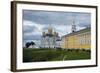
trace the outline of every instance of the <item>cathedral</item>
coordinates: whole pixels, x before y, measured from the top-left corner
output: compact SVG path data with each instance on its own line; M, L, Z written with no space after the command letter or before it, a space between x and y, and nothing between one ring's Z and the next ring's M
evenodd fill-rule
M39 47L44 48L52 48L50 49L55 48L60 48L60 42L61 40L58 33L54 31L53 30L52 26L50 26L49 25L48 30L47 32L43 31L42 33L41 40L41 46Z

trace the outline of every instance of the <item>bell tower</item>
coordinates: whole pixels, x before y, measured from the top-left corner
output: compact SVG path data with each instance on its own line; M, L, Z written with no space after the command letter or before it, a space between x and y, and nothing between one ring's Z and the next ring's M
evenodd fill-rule
M71 30L73 32L77 31L76 30L76 15L72 15L72 22L71 27L72 25Z
M72 25L72 32L75 32L76 30L75 20L74 22L73 20Z

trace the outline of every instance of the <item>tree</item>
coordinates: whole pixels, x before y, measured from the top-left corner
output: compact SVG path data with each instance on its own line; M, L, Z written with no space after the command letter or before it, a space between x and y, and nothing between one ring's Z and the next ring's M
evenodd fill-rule
M26 48L28 48L31 44L32 43L28 42L25 44Z
M31 41L30 43L33 47L35 44L35 42Z

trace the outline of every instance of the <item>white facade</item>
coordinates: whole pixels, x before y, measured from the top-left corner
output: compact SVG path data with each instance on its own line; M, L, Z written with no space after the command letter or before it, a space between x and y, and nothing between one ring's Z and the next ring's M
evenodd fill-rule
M57 32L53 32L51 25L48 29L48 32L43 32L41 39L41 46L39 47L44 48L60 48L60 39Z

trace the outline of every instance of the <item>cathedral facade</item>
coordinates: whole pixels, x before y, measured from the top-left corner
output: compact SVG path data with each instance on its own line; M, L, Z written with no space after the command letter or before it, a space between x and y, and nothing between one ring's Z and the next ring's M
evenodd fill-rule
M61 41L58 33L52 30L54 29L50 26L49 25L48 30L47 32L43 31L42 33L41 40L41 46L39 47L44 48L60 48L60 41Z

